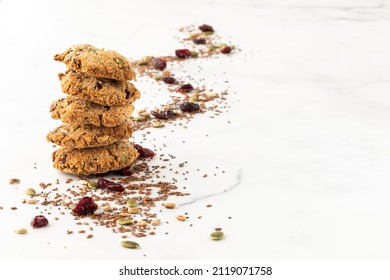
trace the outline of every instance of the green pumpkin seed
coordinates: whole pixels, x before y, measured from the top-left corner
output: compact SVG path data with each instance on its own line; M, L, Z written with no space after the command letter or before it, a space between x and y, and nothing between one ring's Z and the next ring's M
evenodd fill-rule
M153 127L156 128L160 128L166 126L164 124L158 121L153 121L152 124Z
M115 58L115 62L121 66L125 65L124 64L124 60L121 58Z
M127 202L127 206L130 207L136 207L138 204L137 200L133 199L129 199Z
M122 155L120 159L120 163L125 163L127 160L127 156L126 155Z
M224 233L221 231L217 231L215 232L214 232L210 234L210 238L213 240L220 240L224 237Z
M27 190L26 188L26 194L32 197L36 195L36 191L32 188L28 188Z
M138 243L131 241L122 241L121 244L123 247L131 249L136 249L140 247Z
M97 188L97 183L94 181L88 181L88 185L87 183L89 189L96 190Z
M122 218L120 219L119 219L115 222L119 225L128 225L133 224L133 220L126 218Z

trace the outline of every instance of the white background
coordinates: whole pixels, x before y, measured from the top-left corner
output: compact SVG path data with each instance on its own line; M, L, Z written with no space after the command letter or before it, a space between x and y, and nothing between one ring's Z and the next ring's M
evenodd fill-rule
M389 9L385 1L160 1L20 1L0 0L0 91L1 95L0 200L0 259L6 259L300 259L388 259L390 255L389 197L390 193L388 172L390 140L388 126L390 114L389 82L390 62ZM45 141L45 134L60 123L51 119L48 110L51 101L62 96L57 75L65 67L51 58L76 43L86 43L115 50L132 59L137 59L145 55L173 55L174 50L181 46L175 37L179 35L178 28L190 24L199 25L205 23L212 24L221 37L241 48L241 52L211 60L185 63L182 68L170 66L177 77L190 73L202 85L218 90L229 89L230 111L215 120L202 115L191 122L188 130L171 127L153 131L148 143L163 152L174 154L178 163L187 160L190 173L187 181L179 180L192 194L177 203L193 202L170 213L164 212L162 218L171 224L159 227L157 236L141 239L142 249L130 252L119 246L120 237L102 229L94 232L95 238L88 240L79 235L68 236L64 233L70 228L77 230L71 217L67 216L39 231L31 230L24 236L15 235L14 230L22 226L27 227L37 210L21 204L25 188L70 177L57 172L51 165L52 146ZM141 80L135 83L144 96L135 104L136 108L151 107L166 100L158 85L150 80ZM222 227L227 237L221 242L212 242L207 235L217 226ZM173 216L188 211L194 224L192 228L175 221ZM216 166L227 173L206 179L194 171L214 172ZM10 177L21 178L22 184L7 185ZM11 211L10 206L18 206L18 211ZM205 208L210 202L215 207Z

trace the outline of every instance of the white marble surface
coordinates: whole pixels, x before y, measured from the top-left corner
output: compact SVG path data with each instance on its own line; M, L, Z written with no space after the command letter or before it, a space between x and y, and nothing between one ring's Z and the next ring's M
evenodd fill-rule
M390 55L390 10L388 1L365 0L225 1L74 1L22 1L0 0L0 90L1 94L0 197L0 253L0 259L306 259L386 259L390 257L390 180L387 172L390 162ZM52 222L50 227L20 237L12 231L27 224L38 210L21 204L24 189L45 182L68 178L51 167L51 145L45 141L46 133L60 123L49 118L48 107L52 100L62 95L56 75L65 68L52 60L52 56L73 44L84 42L116 50L131 58L170 54L178 47L177 28L187 24L212 24L220 35L241 48L241 52L229 57L184 64L183 72L207 78L198 83L218 90L229 89L230 111L215 119L199 116L191 122L187 130L169 127L153 132L149 144L177 157L177 163L188 160L189 180L179 179L178 186L186 186L192 195L177 201L181 206L172 212L162 214L162 219L171 222L158 228L156 236L141 239L142 249L135 251L125 250L118 245L120 238L104 229L95 229L95 239L87 240L81 235L66 235L65 231L70 227L77 230L70 215ZM137 85L144 95L135 106L152 106L163 99L151 81L139 81ZM217 226L222 227L227 237L221 242L212 242L207 235ZM173 221L172 215L187 212L194 226ZM9 186L7 180L12 177L21 178L22 184ZM217 175L202 179L203 172ZM179 67L170 69L180 76ZM18 211L9 210L14 205L19 207ZM197 71L199 64L203 69L202 74Z

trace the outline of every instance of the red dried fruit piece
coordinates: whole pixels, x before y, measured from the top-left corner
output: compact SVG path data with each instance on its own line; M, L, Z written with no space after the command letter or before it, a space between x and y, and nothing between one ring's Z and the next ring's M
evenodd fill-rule
M130 176L134 173L134 169L130 166L128 166L119 170L114 171L115 174L126 176Z
M199 26L199 29L203 32L214 32L214 30L212 26L206 24L202 24L204 25Z
M190 92L195 89L193 87L191 84L184 84L182 85L176 89L177 92L186 93Z
M220 48L220 52L224 54L229 54L232 50L233 49L229 46L224 46L221 50Z
M169 77L164 77L162 78L163 82L165 82L167 84L173 84L176 80L175 78L168 76Z
M198 44L206 44L206 40L203 38L196 38L198 39L193 39L193 43Z
M176 56L179 58L187 58L191 56L191 51L187 49L179 49L175 51Z
M166 61L164 59L158 58L154 58L152 61L152 63L153 67L157 70L161 70L161 71L165 69L167 65Z
M124 192L125 190L125 189L121 184L117 183L101 178L99 178L97 182L98 188L106 189L110 191L119 192Z
M164 120L171 118L174 114L175 113L171 110L161 111L153 111L152 109L151 114L157 119L166 119Z
M97 210L98 206L91 197L86 197L88 196L81 198L73 210L73 214L74 213L77 215L85 215L91 213L92 213Z
M183 102L179 107L182 112L194 112L199 110L200 108L201 107L197 104L192 102Z
M147 148L145 148L138 144L133 144L133 147L139 152L139 156L142 158L153 158L156 154L151 150Z
M35 216L31 222L31 226L34 228L39 228L47 226L49 222L48 221L43 215L37 215L39 216Z

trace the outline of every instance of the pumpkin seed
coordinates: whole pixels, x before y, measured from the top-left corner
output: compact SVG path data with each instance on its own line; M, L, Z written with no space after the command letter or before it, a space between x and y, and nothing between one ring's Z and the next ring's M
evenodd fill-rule
M121 241L121 245L126 248L132 249L136 249L140 247L138 243L131 241Z
M133 220L126 218L122 218L120 219L119 219L115 222L119 225L128 225L133 224Z
M220 240L224 237L224 233L221 231L216 231L210 234L210 238L213 240Z
M138 204L137 200L133 199L129 199L127 202L127 206L130 207L136 207Z
M166 126L164 124L158 121L152 121L152 126L155 128L160 128Z
M28 188L27 190L26 188L26 194L32 197L36 195L36 191L32 188Z
M88 181L88 188L93 189L91 190L96 190L97 188L98 187L96 182L94 181Z
M115 62L121 66L125 65L124 64L124 60L121 58L115 58Z
M133 117L131 118L135 121L145 121L146 119L147 118L143 116L139 116L137 117Z

